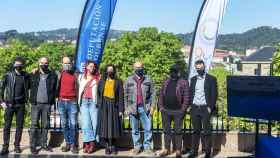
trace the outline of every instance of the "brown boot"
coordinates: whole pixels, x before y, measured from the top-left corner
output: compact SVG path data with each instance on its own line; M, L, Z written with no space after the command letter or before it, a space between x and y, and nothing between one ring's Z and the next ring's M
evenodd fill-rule
M89 146L88 151L87 153L90 154L94 152L95 150L95 142L93 141L91 142L89 142Z
M165 157L170 154L170 151L166 149L163 149L159 154L160 157Z
M180 150L176 150L175 153L175 157L178 158L182 158L182 154Z
M83 143L83 151L84 153L88 153L89 148L89 144L90 143L87 142Z

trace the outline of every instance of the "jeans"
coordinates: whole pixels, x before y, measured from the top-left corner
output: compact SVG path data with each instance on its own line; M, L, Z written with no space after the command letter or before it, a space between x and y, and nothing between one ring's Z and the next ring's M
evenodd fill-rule
M30 138L30 146L31 148L35 148L36 146L37 139L39 139L37 135L36 134L39 128L39 121L41 117L42 123L42 134L40 138L41 138L41 145L43 146L47 146L47 140L49 124L50 106L49 104L38 104L36 105L32 105L31 110L31 121Z
M81 125L83 137L83 142L99 141L98 140L97 130L98 114L98 110L99 110L96 105L96 101L95 103L92 99L82 99L81 108L80 106L81 118Z
M63 131L64 137L67 144L76 145L77 124L77 111L78 113L77 105L75 101L65 101L62 100L58 101L58 108L61 120Z
M151 123L151 119L145 111L143 107L138 107L137 109L139 114L135 115L130 114L130 122L132 129L132 135L134 147L135 149L139 149L142 147L142 143L140 141L139 121L140 120L144 129L144 140L143 147L144 145L144 150L147 150L152 149L152 138Z
M12 120L15 113L16 117L16 131L14 145L16 146L20 146L20 142L21 140L23 127L25 111L25 105L18 105L10 107L10 106L5 109L4 118L5 121L4 126L4 130L3 138L4 142L3 146L6 147L10 146L9 145L10 137L10 131L12 123Z

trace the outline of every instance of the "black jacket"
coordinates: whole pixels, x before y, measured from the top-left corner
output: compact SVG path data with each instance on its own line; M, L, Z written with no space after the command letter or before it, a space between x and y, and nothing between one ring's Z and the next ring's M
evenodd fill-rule
M216 77L212 76L213 75L206 74L205 79L204 87L205 95L207 106L209 106L213 112L214 111L216 110L216 103L218 95L217 86L217 82ZM195 89L197 80L197 76L195 76L191 78L191 87L190 85L191 91L191 103L193 103L195 93Z
M47 78L46 82L48 98L48 104L52 105L55 104L57 85L57 76L55 72L50 71L50 72ZM37 103L37 95L40 79L40 73L38 72L34 74L31 74L30 79L30 102L34 105L38 104Z
M14 98L14 94L15 80L16 72L14 71L12 71L5 74L2 81L1 80L0 91L0 101L3 102L10 103L8 104L13 104ZM25 72L23 72L24 80L25 95L25 103L27 102L29 94L28 95L29 85L29 74Z
M114 88L115 96L116 96L115 99L115 105L119 107L118 108L119 112L123 112L124 110L124 95L123 84L121 80L116 79L115 82ZM106 81L105 80L101 80L98 82L97 99L97 106L102 106L103 96L105 85Z

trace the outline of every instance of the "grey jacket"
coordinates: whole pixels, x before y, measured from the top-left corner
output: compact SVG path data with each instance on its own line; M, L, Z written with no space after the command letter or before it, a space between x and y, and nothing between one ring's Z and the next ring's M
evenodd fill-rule
M124 97L125 111L126 111L130 114L137 114L137 102L136 104L137 98L137 84L135 80L133 79L134 75L133 75L129 77L128 78L125 82L124 87ZM152 107L156 105L155 100L155 95L156 95L153 81L151 80L149 76L145 75L142 84L141 83L143 102L144 106L144 110L147 112L149 112Z

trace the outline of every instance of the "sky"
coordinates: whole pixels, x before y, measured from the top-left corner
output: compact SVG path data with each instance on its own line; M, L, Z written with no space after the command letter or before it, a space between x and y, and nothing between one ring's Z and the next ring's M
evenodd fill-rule
M194 29L198 14L203 1L204 0L118 0L111 28L121 30L136 30L142 27L153 26L162 31L177 33L183 33L192 32ZM86 0L1 0L0 7L0 32L15 29L21 32L25 32L51 30L61 28L75 28L79 27L80 20L84 5ZM220 31L221 34L230 33L240 33L261 26L270 26L280 28L280 0L229 0L229 2Z

